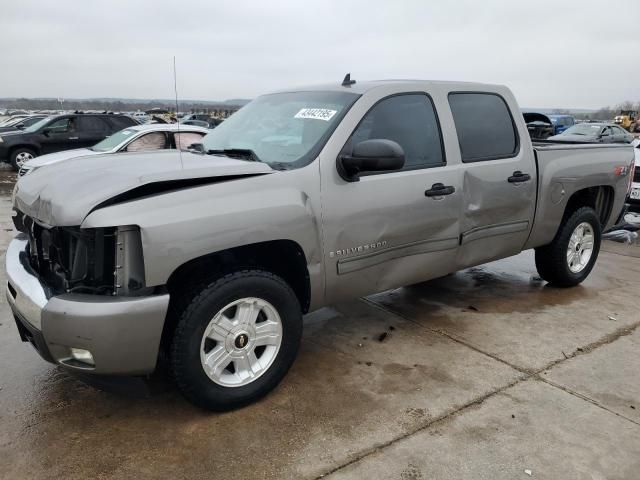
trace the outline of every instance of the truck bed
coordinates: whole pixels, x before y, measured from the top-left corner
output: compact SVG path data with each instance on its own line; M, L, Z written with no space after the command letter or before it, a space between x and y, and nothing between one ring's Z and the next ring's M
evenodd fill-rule
M552 241L564 214L567 203L576 192L591 188L605 186L599 192L594 207L601 217L603 231L614 225L625 203L630 172L629 168L634 158L633 148L629 145L617 144L572 143L548 141L534 141L533 146L538 176L537 202L533 228L525 248L532 248L545 245Z

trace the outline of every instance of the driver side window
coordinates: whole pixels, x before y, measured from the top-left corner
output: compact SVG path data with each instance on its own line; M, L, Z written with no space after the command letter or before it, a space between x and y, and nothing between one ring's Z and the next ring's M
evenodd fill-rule
M52 133L63 133L68 132L72 130L72 123L70 118L61 118L49 124L46 128Z
M355 130L351 137L347 146L349 150L362 141L374 139L384 139L391 140L399 144L405 152L405 163L402 170L408 170L441 166L445 164L439 126L434 107L430 98L425 94L417 93L411 94L396 95L382 100L372 107Z

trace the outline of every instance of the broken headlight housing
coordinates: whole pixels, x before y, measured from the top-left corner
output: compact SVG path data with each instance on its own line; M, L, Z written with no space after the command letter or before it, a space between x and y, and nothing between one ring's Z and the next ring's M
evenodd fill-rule
M16 227L28 236L27 258L30 267L53 294L70 293L82 293L104 295L136 296L146 294L150 289L145 288L143 253L139 228L135 226L83 229L76 227L46 227L26 216L18 215L19 221L15 221Z

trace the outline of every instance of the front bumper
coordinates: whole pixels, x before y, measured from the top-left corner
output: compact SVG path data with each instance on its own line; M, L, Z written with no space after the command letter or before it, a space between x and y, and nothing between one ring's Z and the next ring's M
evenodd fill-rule
M7 289L7 299L12 310L22 339L31 343L45 360L59 364L70 369L99 374L136 375L150 373L155 369L161 337L169 301L169 294L140 297L114 297L84 294L63 294L55 297L39 280L28 264L26 252L27 240L19 236L10 243L6 253ZM88 350L92 354L95 366L78 361L71 356L71 348Z

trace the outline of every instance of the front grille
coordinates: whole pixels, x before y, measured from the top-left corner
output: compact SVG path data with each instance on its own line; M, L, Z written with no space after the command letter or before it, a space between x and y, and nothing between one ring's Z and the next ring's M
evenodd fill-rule
M27 174L31 169L24 166L20 167L20 168L18 172L18 175L21 177Z
M22 215L22 230L28 237L27 253L30 266L40 279L56 293L69 292L97 293L112 294L114 286L115 254L115 231L111 229L81 229L77 227L47 227L40 224L30 217Z

